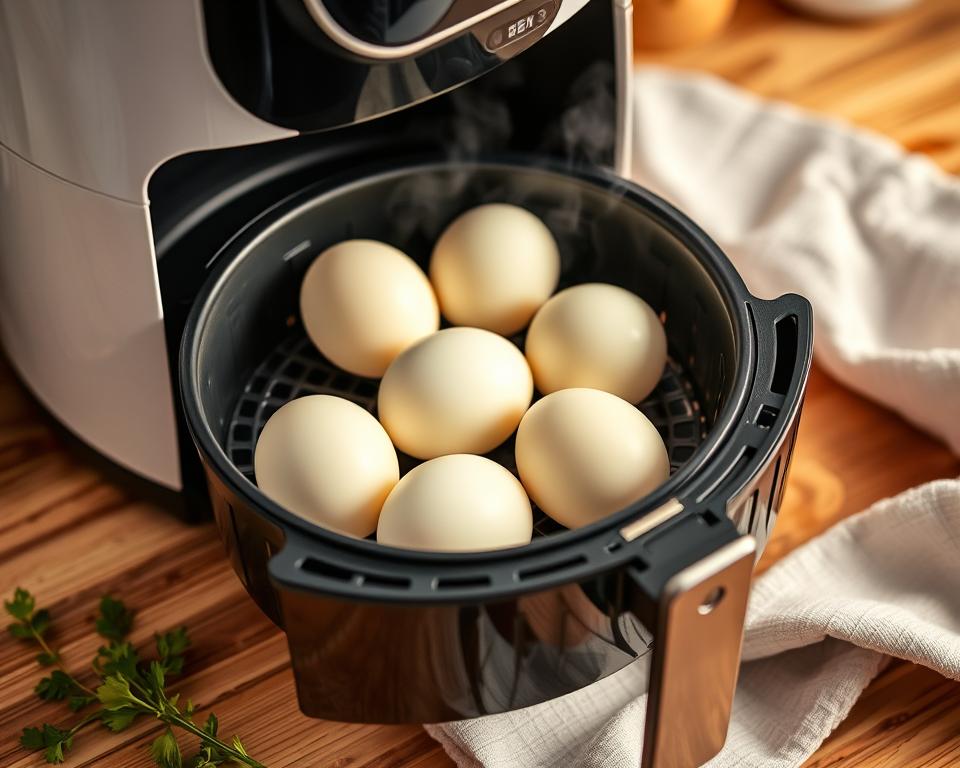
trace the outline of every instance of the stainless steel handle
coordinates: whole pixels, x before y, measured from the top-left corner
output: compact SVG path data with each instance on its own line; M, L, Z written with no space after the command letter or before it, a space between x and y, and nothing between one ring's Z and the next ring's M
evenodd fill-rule
M653 618L654 647L643 744L642 768L695 768L720 752L726 738L739 666L743 628L756 544L751 536L743 536L732 541L679 571L666 581L656 605L643 612Z

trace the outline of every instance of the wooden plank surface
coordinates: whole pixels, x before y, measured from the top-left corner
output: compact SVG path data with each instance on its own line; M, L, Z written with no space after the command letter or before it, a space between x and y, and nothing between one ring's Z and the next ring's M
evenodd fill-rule
M212 526L189 527L125 493L64 451L18 387L8 367L0 361L0 593L8 595L17 584L35 591L56 616L55 640L70 667L83 670L96 649L92 620L98 596L105 592L116 593L139 611L134 640L147 642L153 631L186 623L195 641L181 689L204 709L215 707L225 733L241 733L252 752L270 766L323 766L327 768L390 766L433 768L451 765L438 746L417 727L371 727L307 720L297 710L284 638L255 608L228 567ZM767 0L743 1L730 29L718 40L694 50L642 58L675 66L706 69L762 94L778 97L873 128L932 158L952 173L960 172L960 4L953 0L929 0L897 18L865 25L832 25L789 14ZM892 414L854 395L816 369L812 378L784 510L761 569L832 524L876 500L932 479L960 475L960 464L948 451ZM809 766L944 766L960 764L960 685L908 664L894 663L870 686L850 716L811 760ZM39 676L29 650L6 637L0 643L0 765L22 768L42 763L15 746L20 729L48 718L63 722L61 708L39 702L31 692ZM92 731L79 737L69 765L139 767L152 765L144 749L158 729L148 721L118 736Z

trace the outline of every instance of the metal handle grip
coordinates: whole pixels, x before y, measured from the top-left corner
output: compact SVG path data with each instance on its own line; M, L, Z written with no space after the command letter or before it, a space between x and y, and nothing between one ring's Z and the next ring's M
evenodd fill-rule
M744 619L757 546L765 541L776 515L795 437L803 390L810 368L812 344L812 313L808 302L800 296L786 295L772 301L752 301L750 307L758 337L755 378L739 425L727 444L729 472L704 487L688 489L688 496L664 506L662 522L655 514L639 520L623 535L643 539L646 549L655 551L647 571L631 570L632 594L630 607L653 633L654 643L642 763L643 768L693 768L712 758L724 746L739 666ZM697 510L711 510L713 517L698 515ZM703 522L725 513L722 519L712 524Z
M734 540L700 560L680 570L667 580L654 608L654 646L643 743L642 768L690 768L701 765L719 752L726 738L738 672L744 620L756 546L752 537L746 536Z

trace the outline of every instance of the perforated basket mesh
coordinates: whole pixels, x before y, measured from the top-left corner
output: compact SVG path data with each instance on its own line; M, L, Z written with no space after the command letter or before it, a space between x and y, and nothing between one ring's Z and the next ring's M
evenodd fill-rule
M227 454L240 472L254 483L253 457L256 440L269 417L284 404L300 396L312 394L336 395L356 403L375 415L379 382L346 373L323 358L305 335L300 327L296 327L260 364L246 383L233 413L226 442ZM639 407L657 428L667 447L672 473L691 457L706 435L705 419L688 378L681 367L671 358L656 389ZM512 438L487 455L517 475L514 457L514 443ZM563 528L535 508L534 534L545 535ZM418 459L399 453L401 475L420 463Z

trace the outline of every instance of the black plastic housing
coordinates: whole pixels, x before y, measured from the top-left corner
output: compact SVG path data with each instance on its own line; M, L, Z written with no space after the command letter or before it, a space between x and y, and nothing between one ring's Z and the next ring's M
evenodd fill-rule
M260 607L287 632L301 707L310 716L365 722L435 722L521 708L576 690L648 655L657 598L669 577L747 532L756 536L761 549L776 518L790 461L811 354L811 313L806 300L789 295L768 303L752 297L728 260L704 233L662 199L612 174L533 157L471 162L411 161L366 169L301 191L257 217L227 245L188 319L181 354L181 393L187 422L204 464L216 518L233 566ZM543 536L523 548L454 555L399 550L325 531L296 517L266 498L229 458L225 449L235 407L259 362L296 328L299 281L308 263L327 246L348 237L371 237L392 243L425 265L431 243L449 219L474 204L495 200L521 204L543 217L560 244L564 268L560 285L594 280L615 283L635 292L664 315L671 356L682 367L700 404L706 439L661 488L619 513L582 529ZM625 534L630 523L680 502L679 512L636 538Z
M534 52L565 0L522 0L413 55L397 55L385 60L363 58L323 32L301 0L203 0L205 31L211 64L230 95L248 111L271 123L302 131L315 131L353 125L422 103L478 78L529 50ZM551 66L544 68L535 88L517 87L530 102L530 108L552 113L564 100L571 84L582 72L583 60L608 61L613 39L610 2L591 2L551 34L551 47L567 49L571 55L552 58ZM341 0L339 21L352 37L392 48L382 39L390 23L379 16L385 3L359 0ZM547 20L530 33L502 46L488 46L489 37L515 20L544 8ZM481 15L496 3L479 0L455 0L444 20L429 32Z

